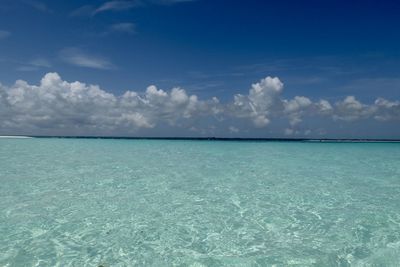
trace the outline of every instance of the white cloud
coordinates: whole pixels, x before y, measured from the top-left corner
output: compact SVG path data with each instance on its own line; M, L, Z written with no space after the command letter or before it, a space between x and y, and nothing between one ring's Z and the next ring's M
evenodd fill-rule
M283 83L277 78L267 77L259 82L252 85L248 95L244 95L238 94L234 96L234 101L231 107L232 115L241 118L250 118L253 122L256 127L264 127L270 123L269 115L270 117L274 111L281 109L281 102L279 99L279 95L281 94L283 87Z
M98 69L110 69L114 68L114 66L111 62L106 59L102 57L91 55L85 53L79 49L75 48L66 48L61 51L60 54L61 59L70 64L78 66L83 67Z
M182 128L202 134L213 133L219 130L226 133L238 133L240 129L229 124L240 125L244 122L249 121L257 128L269 127L274 120L288 121L280 131L287 135L309 135L313 133L321 132L319 125L315 125L312 131L308 122L307 128L301 128L302 122L316 116L334 122L338 120L345 121L363 120L368 119L378 121L400 121L400 102L379 98L372 104L363 104L353 96L349 96L332 105L326 100L319 100L314 102L309 98L302 96L296 96L291 99L286 99L282 96L283 84L278 78L267 77L252 85L247 95L235 94L232 102L222 103L215 97L203 100L194 95L190 95L183 88L175 87L168 91L158 88L154 85L148 86L144 92L128 91L119 96L105 91L96 85L89 85L78 81L72 82L63 81L57 73L48 73L43 77L38 85L31 85L22 80L18 80L13 86L7 87L0 84L0 131L4 133L35 134L78 134L83 135L131 134L140 129L146 129L150 130L160 125L168 125L169 127ZM221 123L220 129L210 122L213 120ZM207 120L206 126L200 125L198 120Z
M291 126L293 126L301 122L302 121L302 117L303 115L312 104L312 102L309 98L302 96L296 96L293 99L289 100L285 100L283 101L284 107L284 112L289 115L288 116L290 121Z
M243 95L239 94L235 95L231 111L232 115L241 118L250 118L255 126L261 128L266 126L270 123L272 118L279 117L284 117L289 119L291 125L294 126L302 121L302 116L307 114L311 110L315 109L315 105L321 105L321 103L315 104L308 98L303 96L296 96L292 99L283 99L282 94L284 85L278 77L269 77L269 76L252 85L248 95ZM329 102L325 101L321 102L328 108Z
M214 101L201 101L194 95L188 95L184 89L174 88L169 93L150 85L144 93L140 93L129 91L121 96L116 96L105 91L95 85L88 85L84 83L63 81L57 73L48 73L42 79L39 85L30 85L21 79L9 88L0 87L1 114L0 129L8 128L19 129L30 129L34 131L49 129L60 129L69 132L76 130L98 133L122 130L126 132L133 132L140 128L151 128L161 121L172 125L181 120L188 120L195 116L207 115L212 113L213 105L219 105Z
M363 104L357 100L354 96L348 96L342 101L340 101L335 104L336 108L335 109L334 119L339 120L350 121L354 121L359 119L366 118L370 117L374 112L375 107L374 106L370 106Z
M311 99L304 96L296 96L291 99L284 99L282 95L284 84L276 77L266 77L259 82L252 85L248 95L244 95L240 94L234 95L234 99L232 104L228 104L226 115L238 118L246 118L251 120L256 127L263 128L270 124L270 122L277 118L283 119L287 119L291 127L293 127L301 123L305 117L309 118L319 116L349 122L364 119L373 119L383 121L400 119L400 101L392 102L382 98L378 98L375 103L370 105L364 104L359 101L353 96L347 96L344 100L336 102L333 107L330 102L324 99L314 102ZM296 131L288 128L285 134L291 134L296 133Z
M331 104L326 100L320 100L319 102L315 103L315 105L317 109L317 113L323 114L325 115L329 115L333 110L333 108Z
M376 113L374 116L374 118L380 121L399 120L400 118L400 101L390 101L383 98L377 98L374 104L376 108Z
M309 107L312 103L310 99L306 97L302 96L295 96L293 99L284 101L284 108L285 112L289 113L289 114L298 112L305 109L305 108Z

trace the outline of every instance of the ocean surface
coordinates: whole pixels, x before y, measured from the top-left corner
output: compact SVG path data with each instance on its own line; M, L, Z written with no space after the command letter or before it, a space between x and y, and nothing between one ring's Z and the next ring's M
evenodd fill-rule
M148 140L78 139L46 138L17 139L2 138L0 142L0 266L253 266L400 266L400 143L322 143L300 142L264 142Z

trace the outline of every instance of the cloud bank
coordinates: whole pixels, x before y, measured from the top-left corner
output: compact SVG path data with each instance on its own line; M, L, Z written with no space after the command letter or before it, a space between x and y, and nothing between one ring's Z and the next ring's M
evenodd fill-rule
M282 123L282 134L291 135L298 133L299 125L317 118L330 121L331 123L342 122L351 123L357 121L398 122L400 118L400 102L379 98L372 104L363 104L353 96L347 96L342 100L334 103L321 99L314 101L304 96L296 96L287 100L283 96L284 83L277 77L267 77L251 85L247 94L234 94L230 102L222 103L215 97L208 99L201 99L197 96L188 94L183 88L176 87L166 92L152 84L143 92L128 91L118 96L106 91L95 85L89 85L78 81L72 82L65 81L56 73L47 73L41 80L39 85L31 85L21 79L9 87L0 85L0 134L38 134L91 135L134 135L144 129L148 132L161 127L192 131L201 134L210 134L210 129L220 128L221 132L240 135L241 131L256 129L267 130L276 120ZM312 129L302 134L311 133Z

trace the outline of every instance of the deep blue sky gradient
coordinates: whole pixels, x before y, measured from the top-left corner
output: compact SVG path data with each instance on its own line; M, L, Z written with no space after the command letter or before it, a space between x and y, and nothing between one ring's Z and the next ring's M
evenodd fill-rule
M176 1L143 1L137 7L127 10L100 12L95 15L85 14L73 15L75 10L90 4L94 9L107 1L100 1L0 0L0 30L9 32L9 36L0 40L0 82L9 86L20 78L36 85L46 72L56 71L67 81L77 80L99 85L106 90L118 95L127 90L143 91L150 83L165 89L180 85L189 92L205 98L216 96L223 101L231 100L233 94L247 92L251 84L267 76L278 76L285 84L284 96L305 95L312 99L324 98L334 102L348 95L356 95L358 99L367 103L373 102L378 96L393 100L400 99L400 1L340 1L336 0L278 1L242 1L202 0L172 3ZM76 49L89 55L102 58L113 65L110 69L86 68L70 64L61 58L64 49ZM111 32L109 26L118 23L134 23L135 33ZM51 66L26 68L34 59L44 59Z
M68 80L79 80L99 84L103 87L118 93L128 89L140 90L153 83L163 87L180 85L201 95L215 94L220 97L248 89L249 84L267 75L278 76L285 82L287 94L307 93L312 96L338 97L353 93L369 101L377 95L399 97L400 85L396 79L400 76L400 25L399 21L400 5L398 1L222 1L201 0L190 2L165 5L147 3L132 10L103 12L93 16L74 17L70 15L75 9L88 4L99 6L105 1L43 1L50 10L46 12L35 9L29 1L1 1L0 28L11 33L10 37L0 42L0 81L10 84L20 78L36 83L44 73L54 69ZM76 47L88 53L106 58L116 66L114 70L93 70L69 65L59 59L59 51L69 47ZM392 88L351 88L358 79L394 79ZM103 34L109 25L122 22L135 23L136 34ZM17 70L25 62L39 57L48 59L52 66L24 73Z

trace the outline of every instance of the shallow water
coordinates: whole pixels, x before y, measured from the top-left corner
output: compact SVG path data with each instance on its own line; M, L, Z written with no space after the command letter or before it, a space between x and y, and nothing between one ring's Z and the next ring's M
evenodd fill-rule
M78 139L0 139L0 266L270 266L399 266L400 258L400 143L307 143L131 140Z

